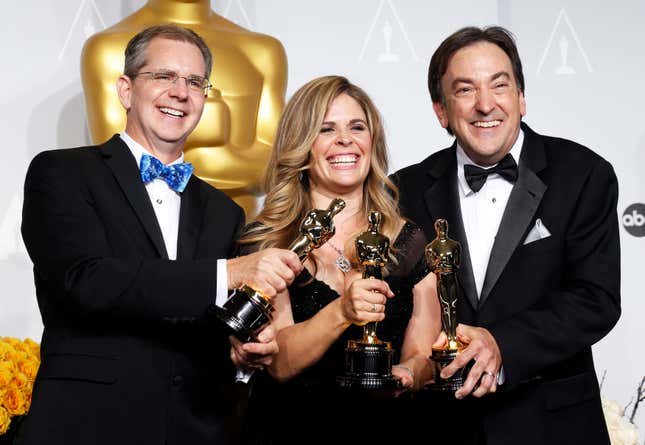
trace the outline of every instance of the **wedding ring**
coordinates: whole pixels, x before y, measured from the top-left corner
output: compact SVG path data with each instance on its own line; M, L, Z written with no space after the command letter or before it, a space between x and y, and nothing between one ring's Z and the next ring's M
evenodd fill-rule
M376 312L377 308L375 303L373 303L371 307L371 312Z
M484 371L483 374L486 375L490 376L491 377L495 380L496 378L496 374L492 372L488 371Z

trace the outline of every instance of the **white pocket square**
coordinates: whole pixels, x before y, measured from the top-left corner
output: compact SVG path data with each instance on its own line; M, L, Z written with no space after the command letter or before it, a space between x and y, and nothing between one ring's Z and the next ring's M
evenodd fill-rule
M543 239L547 238L551 236L551 234L547 228L542 222L540 218L535 220L535 224L529 232L525 239L523 243L524 245Z

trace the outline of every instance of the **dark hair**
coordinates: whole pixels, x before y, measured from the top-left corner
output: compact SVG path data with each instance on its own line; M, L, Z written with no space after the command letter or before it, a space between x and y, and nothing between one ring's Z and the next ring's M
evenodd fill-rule
M146 63L146 56L145 52L150 42L155 38L160 38L189 43L195 45L200 51L203 57L205 65L205 70L204 77L209 79L212 66L212 55L210 50L202 38L192 30L171 24L164 24L150 27L145 29L134 36L128 43L125 50L124 74L129 77L134 78L140 70Z
M456 52L465 47L482 41L494 44L504 51L510 60L518 89L523 93L525 88L522 66L514 38L511 32L501 26L492 26L481 28L471 26L462 28L451 35L443 41L434 53L430 62L428 74L428 86L432 101L445 103L445 95L441 88L441 78L445 73L451 58Z

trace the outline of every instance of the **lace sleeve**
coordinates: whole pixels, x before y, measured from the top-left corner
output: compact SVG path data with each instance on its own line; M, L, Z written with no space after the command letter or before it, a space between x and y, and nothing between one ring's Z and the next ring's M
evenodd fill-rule
M395 255L398 262L389 272L392 276L401 277L407 276L411 280L413 285L425 277L429 271L429 268L425 256L425 247L428 242L422 229L412 222L406 222L394 244L396 251Z

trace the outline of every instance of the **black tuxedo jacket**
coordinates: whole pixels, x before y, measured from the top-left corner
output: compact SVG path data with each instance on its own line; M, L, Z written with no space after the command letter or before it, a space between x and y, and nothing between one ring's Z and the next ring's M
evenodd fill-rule
M449 236L462 244L462 262L458 275L459 283L458 322L487 328L495 338L501 351L506 381L495 394L458 401L450 397L439 411L458 419L456 431L466 437L454 443L474 443L485 438L486 444L609 444L608 435L602 413L597 378L594 369L591 346L609 332L620 316L620 264L618 220L616 211L618 190L616 177L610 164L586 148L567 140L539 135L522 123L525 138L519 162L519 177L511 192L492 250L481 295L478 299L460 208L457 179L456 145L438 152L418 164L400 170L392 176L400 188L402 211L423 228L429 241L436 236L433 225L435 218L446 218L449 224ZM537 219L547 228L552 236L524 244Z
M43 152L33 159L26 177L22 229L24 240L33 263L37 298L44 326L41 348L42 362L36 381L32 405L25 432L25 444L202 444L225 443L225 427L232 412L227 386L234 376L226 335L204 315L216 299L216 260L232 254L236 232L244 223L243 210L222 193L193 175L181 197L177 261L168 260L161 232L135 160L125 143L116 135L103 145Z

